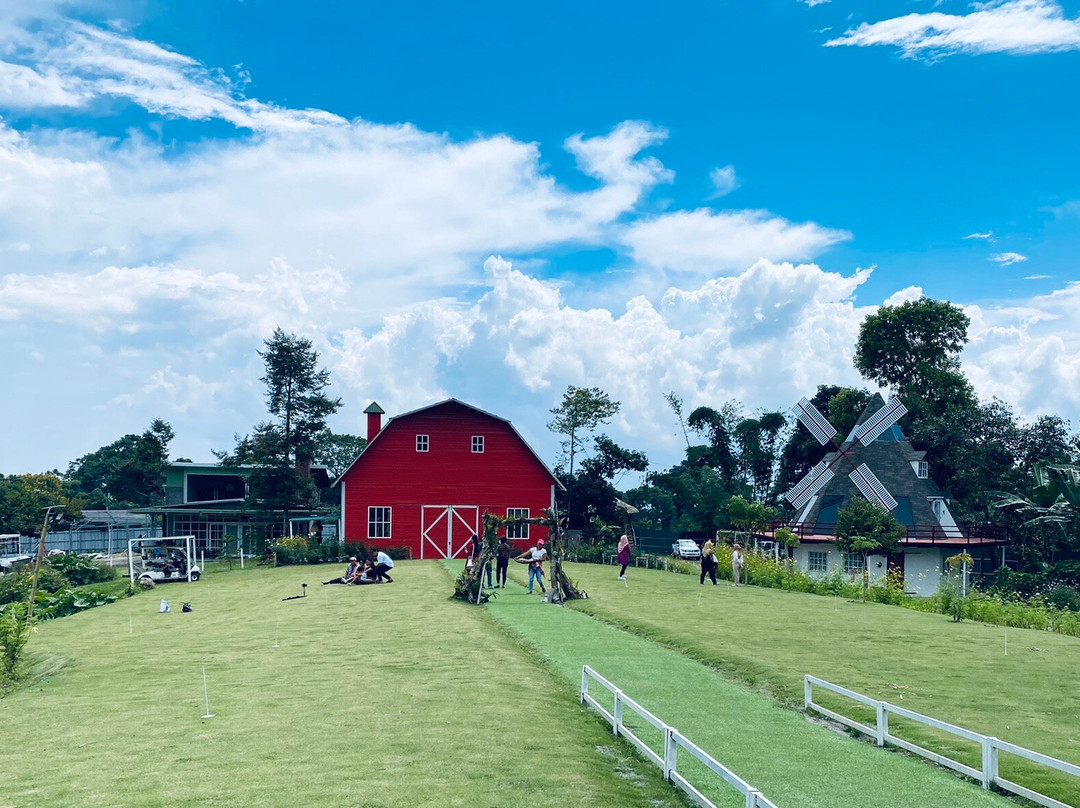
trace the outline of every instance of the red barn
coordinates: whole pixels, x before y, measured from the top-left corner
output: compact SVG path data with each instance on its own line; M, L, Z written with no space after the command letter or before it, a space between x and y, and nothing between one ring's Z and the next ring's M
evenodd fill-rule
M368 447L340 477L344 541L360 540L371 547L409 547L413 558L464 557L472 534L480 534L485 510L499 516L537 517L552 505L558 480L508 421L452 399L394 417L381 429L382 409L374 402L368 409ZM533 525L510 526L508 535L516 548L523 550L547 533L546 529Z

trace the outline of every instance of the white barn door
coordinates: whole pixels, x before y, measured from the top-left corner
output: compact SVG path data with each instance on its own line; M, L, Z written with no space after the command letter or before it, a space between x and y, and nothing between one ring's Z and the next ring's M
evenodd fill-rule
M479 534L479 507L459 505L423 505L421 517L421 558L452 558L466 555L471 537Z

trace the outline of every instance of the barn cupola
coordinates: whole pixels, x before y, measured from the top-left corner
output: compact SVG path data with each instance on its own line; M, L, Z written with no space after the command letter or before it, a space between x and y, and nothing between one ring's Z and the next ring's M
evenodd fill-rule
M372 441L380 432L382 424L382 416L385 412L374 400L364 411L367 415L367 438L368 442Z

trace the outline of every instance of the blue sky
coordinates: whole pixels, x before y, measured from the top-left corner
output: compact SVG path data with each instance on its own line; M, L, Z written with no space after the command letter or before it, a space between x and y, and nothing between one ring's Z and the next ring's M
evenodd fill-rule
M374 397L392 414L452 395L511 418L546 457L555 459L545 416L567 384L599 384L625 403L611 434L664 465L677 458L679 439L662 395L672 389L694 406L738 399L748 408L786 407L820 383L858 383L849 361L859 321L877 306L925 294L964 305L974 321L964 367L982 395L1003 397L1024 414L1080 415L1080 267L1080 165L1075 148L1080 112L1080 3L1027 0L996 2L745 2L470 4L189 0L185 3L11 0L0 14L0 364L9 392L1 404L0 474L52 468L163 416L177 427L176 453L204 460L261 417L256 350L275 325L307 334L320 349L346 405L334 427L361 433L362 409Z

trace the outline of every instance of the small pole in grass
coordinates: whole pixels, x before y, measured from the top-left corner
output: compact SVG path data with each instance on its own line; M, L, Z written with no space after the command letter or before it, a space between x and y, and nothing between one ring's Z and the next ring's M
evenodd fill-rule
M279 648L278 638L279 630L279 624L275 624L275 642L271 647L275 649Z
M204 693L206 708L206 713L201 717L204 719L209 719L216 716L210 712L210 708L208 694L208 689L206 673L206 669L204 665L202 668L202 672L204 687Z
M1006 657L1008 655L1007 634L1007 627L1005 627L1004 632L1004 653Z

